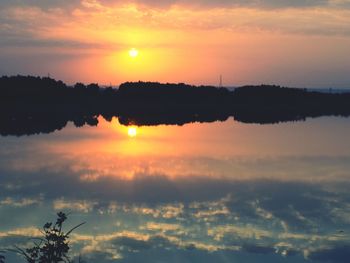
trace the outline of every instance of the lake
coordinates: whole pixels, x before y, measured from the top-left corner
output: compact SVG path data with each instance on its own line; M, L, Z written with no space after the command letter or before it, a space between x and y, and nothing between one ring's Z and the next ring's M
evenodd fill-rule
M80 255L87 262L263 262L346 262L350 255L350 119L334 117L323 117L304 121L265 125L239 123L230 118L226 122L194 123L177 126L168 125L131 127L121 125L115 117L110 123L99 117L97 127L85 126L77 128L71 123L61 130L52 133L18 137L12 136L0 137L0 248L10 247L16 244L23 247L30 242L30 237L41 236L39 229L47 222L55 220L57 212L62 211L68 214L66 230L82 222L87 222L71 234L72 257ZM20 262L13 253L6 253L7 262Z

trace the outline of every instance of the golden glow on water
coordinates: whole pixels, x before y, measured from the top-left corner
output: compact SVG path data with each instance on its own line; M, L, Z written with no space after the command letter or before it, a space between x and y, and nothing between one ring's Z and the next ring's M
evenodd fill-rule
M136 137L137 133L137 128L133 126L132 127L128 127L128 136L132 138L135 137Z
M163 125L155 126L125 126L120 124L115 117L110 123L99 117L98 128L86 126L77 130L72 124L59 133L63 135L72 136L80 139L60 141L55 140L42 142L43 149L64 159L74 160L73 170L82 174L81 180L94 180L101 177L110 176L131 180L137 176L158 175L165 175L169 178L177 178L184 177L193 178L197 176L207 175L213 178L269 178L274 177L282 179L281 173L275 173L266 167L266 160L273 163L276 170L280 164L279 157L284 162L293 164L296 159L289 156L313 156L320 152L325 152L329 155L341 154L349 155L349 144L337 143L332 139L334 131L322 129L323 125L317 128L319 132L315 134L311 126L302 122L283 124L276 126L246 125L230 119L226 122L201 123L193 123L180 126ZM13 164L16 169L21 169L28 164L28 170L37 167L40 160L36 160L26 164L19 162ZM260 169L255 170L248 168L253 164ZM299 178L304 178L305 173L301 173ZM47 160L41 164L47 167ZM280 167L283 171L291 168ZM338 137L344 136L342 131ZM302 137L303 143L299 143ZM303 146L307 143L308 147Z
M135 58L139 55L139 51L137 49L133 48L129 50L129 56L133 58Z

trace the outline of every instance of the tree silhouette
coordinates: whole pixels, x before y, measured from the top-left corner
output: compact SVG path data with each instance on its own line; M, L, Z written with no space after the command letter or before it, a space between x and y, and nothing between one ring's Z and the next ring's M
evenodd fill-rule
M18 253L23 256L27 263L68 263L72 262L69 257L68 253L70 249L69 244L69 235L76 229L86 223L82 223L74 227L65 233L63 230L63 224L67 219L67 215L60 211L57 215L57 219L55 223L49 222L44 225L42 233L43 233L44 237L40 238L34 238L34 246L29 248L23 249L17 246L15 246L14 252ZM2 260L0 256L0 263L4 263L4 256ZM81 262L80 256L78 261Z
M350 92L344 93L323 93L304 89L288 88L272 85L248 86L240 87L232 90L210 86L194 86L181 83L177 84L153 82L127 82L120 85L118 89L110 87L103 88L94 83L86 85L78 82L72 87L53 79L28 76L14 76L10 77L2 76L0 80L0 136L14 135L18 136L52 132L64 128L68 122L72 122L78 127L85 125L97 126L99 115L110 121L116 116L122 124L128 125L132 123L139 126L146 125L173 124L181 125L192 122L203 122L222 121L232 117L237 121L248 123L259 123L263 124L290 121L302 121L309 117L332 116L350 117Z

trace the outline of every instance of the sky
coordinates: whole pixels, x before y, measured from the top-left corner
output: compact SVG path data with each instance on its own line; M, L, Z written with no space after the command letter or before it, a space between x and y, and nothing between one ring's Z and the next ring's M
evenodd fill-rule
M180 0L155 1L151 0L120 1L114 0L0 0L0 75L29 75L50 76L64 81L69 84L80 82L118 85L126 81L184 82L197 85L202 84L218 85L221 74L224 86L235 86L251 84L276 84L295 87L350 88L350 75L348 71L350 67L350 0L247 0L221 0L217 1L201 0L188 1ZM136 58L129 56L129 51L132 47L140 51Z

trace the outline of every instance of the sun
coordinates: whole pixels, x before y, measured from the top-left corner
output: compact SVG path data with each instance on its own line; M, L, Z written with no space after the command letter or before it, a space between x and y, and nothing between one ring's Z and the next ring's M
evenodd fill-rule
M136 136L137 134L137 128L135 127L128 127L128 136L132 138Z
M133 58L135 58L139 55L139 51L137 49L133 48L129 50L129 56Z

